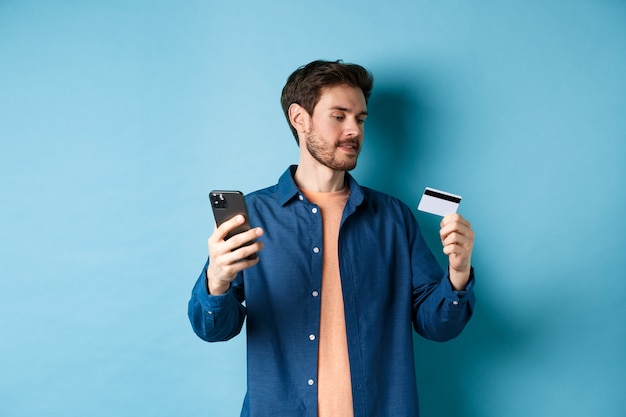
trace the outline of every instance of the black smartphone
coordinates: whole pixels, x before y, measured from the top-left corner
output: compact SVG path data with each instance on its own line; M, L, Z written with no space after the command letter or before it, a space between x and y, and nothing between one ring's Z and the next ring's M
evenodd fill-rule
M236 228L226 236L226 240L237 234L244 232L250 229L249 218L243 194L239 191L227 190L212 190L209 194L212 209L217 226L219 226L226 221L231 219L237 215L243 215L245 219L244 223ZM258 255L255 253L245 259L255 259ZM247 242L244 246L252 244L254 241Z

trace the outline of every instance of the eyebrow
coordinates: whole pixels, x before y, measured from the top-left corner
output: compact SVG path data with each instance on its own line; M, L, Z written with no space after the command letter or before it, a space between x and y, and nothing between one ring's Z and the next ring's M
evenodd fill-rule
M330 110L335 110L347 112L350 112L350 109L344 107L338 106L333 106L335 107L331 107ZM364 110L359 113L359 115L363 115L367 116L368 114L368 112Z

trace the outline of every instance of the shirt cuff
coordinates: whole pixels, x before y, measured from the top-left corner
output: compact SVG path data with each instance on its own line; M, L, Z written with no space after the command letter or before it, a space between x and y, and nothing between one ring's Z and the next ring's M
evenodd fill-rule
M201 288L197 293L197 298L205 310L210 311L215 311L225 308L223 307L233 301L237 302L230 288L223 294L215 295L210 294L208 288L208 279L206 275L206 266L203 272L202 271L203 276Z
M473 289L475 284L474 273L474 269L475 268L471 267L470 272L470 276L467 284L464 290L457 290L453 289L449 276L449 271L446 275L444 282L444 289L446 298L450 299L455 306L470 299L473 294Z

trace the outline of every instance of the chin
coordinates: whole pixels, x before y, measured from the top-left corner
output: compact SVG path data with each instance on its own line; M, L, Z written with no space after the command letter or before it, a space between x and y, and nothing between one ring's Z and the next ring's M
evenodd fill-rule
M346 172L351 171L356 168L358 162L354 161L352 162L346 163L336 164L333 166L329 166L332 168L339 171L342 171Z

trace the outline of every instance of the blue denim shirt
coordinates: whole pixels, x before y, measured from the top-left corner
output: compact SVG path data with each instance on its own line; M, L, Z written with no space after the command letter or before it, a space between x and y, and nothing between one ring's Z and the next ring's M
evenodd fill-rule
M419 415L415 373L412 328L429 340L446 341L457 336L470 318L475 300L473 292L473 273L466 291L453 291L447 275L441 269L423 239L414 215L406 205L393 197L358 185L351 176L347 174L350 196L343 213L338 242L339 264L344 302L355 417L375 416L404 417ZM227 340L239 334L246 316L248 388L241 415L257 417L317 417L317 359L319 326L322 260L322 221L319 209L308 201L296 186L292 177L296 167L292 166L281 177L277 185L251 193L246 198L251 225L264 228L264 250L260 252L260 263L239 274L226 294L215 296L208 294L206 282L206 264L192 292L188 313L193 329L200 338L210 342Z

